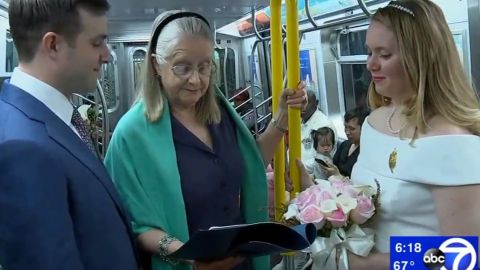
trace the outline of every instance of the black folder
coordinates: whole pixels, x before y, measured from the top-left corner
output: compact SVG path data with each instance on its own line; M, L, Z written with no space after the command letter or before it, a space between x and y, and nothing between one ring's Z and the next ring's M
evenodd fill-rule
M202 261L209 261L218 260L233 256L244 257L248 258L285 252L302 250L310 246L314 241L316 237L316 227L312 224L304 224L291 227L278 223L272 222L261 222L263 223L246 224L218 227L213 227L208 230L201 230L194 233L190 239L179 249L168 256L174 259L178 259Z

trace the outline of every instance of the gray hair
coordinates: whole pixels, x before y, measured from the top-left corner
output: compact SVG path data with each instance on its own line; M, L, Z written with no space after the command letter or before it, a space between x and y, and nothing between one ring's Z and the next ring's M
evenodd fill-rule
M201 37L209 41L213 46L214 38L211 28L202 20L195 17L181 17L170 22L163 28L158 36L156 48L154 53L165 59L169 56L180 39L186 36L192 36ZM154 26L152 30L152 38L157 28L165 18L180 12L174 10L165 12L158 16L154 22ZM156 61L161 62L161 61L158 56Z
M213 34L208 24L201 19L191 16L177 18L166 24L159 34L157 39L155 48L152 48L152 40L149 41L147 56L145 59L144 66L142 73L138 100L143 99L145 106L145 113L148 119L153 122L159 119L163 111L163 105L164 89L154 67L153 62L161 63L170 56L173 50L178 44L181 38L187 36L191 36L203 38L211 43L213 48ZM198 119L204 123L218 123L220 120L220 111L216 100L214 84L215 73L212 73L208 90L206 94L200 99L196 105L196 111ZM171 16L182 11L168 11L159 15L155 20L153 24L151 38L154 38L154 34L157 29L167 17Z

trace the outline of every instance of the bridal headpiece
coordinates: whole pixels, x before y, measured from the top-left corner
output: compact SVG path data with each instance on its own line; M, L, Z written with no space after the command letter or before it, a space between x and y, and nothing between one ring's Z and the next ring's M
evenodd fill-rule
M414 12L403 3L398 1L392 1L386 6L387 8L389 7L397 9L410 15L414 17L416 17L415 16Z

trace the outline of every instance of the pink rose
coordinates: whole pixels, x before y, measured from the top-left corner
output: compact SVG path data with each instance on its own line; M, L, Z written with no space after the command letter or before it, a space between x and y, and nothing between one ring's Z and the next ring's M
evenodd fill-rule
M316 195L313 191L309 190L305 190L299 194L295 200L295 203L298 205L299 209L299 210L303 210L305 208L310 205L314 205L318 204L318 200Z
M341 175L330 175L332 176L328 177L328 181L332 182L333 181L345 181L346 177L345 177Z
M335 178L330 178L330 180L329 180L331 184L333 189L336 190L341 190L346 183L343 180Z
M317 195L319 202L320 203L326 200L329 200L334 199L334 196L330 191L326 190L321 190Z
M362 224L364 223L374 215L375 211L375 207L371 199L363 195L360 195L357 199L357 207L351 211L351 212L350 216L352 221L357 224Z
M355 190L353 185L348 184L343 187L342 194L344 194L352 198L356 198L358 196L358 192Z
M309 223L320 224L324 222L324 216L319 207L315 205L308 205L306 208L301 211L300 212L296 217L302 224Z
M347 217L340 207L338 210L333 211L331 215L327 217L327 220L330 221L333 227L342 227L346 226L347 221Z
M327 200L334 199L335 197L331 190L326 188L324 188L318 185L316 185L311 188L311 189L317 196L318 202L319 204L324 201Z
M353 185L349 181L345 181L342 179L331 177L330 176L329 180L332 186L333 191L337 194L345 194L353 198L357 197L357 192L353 189Z

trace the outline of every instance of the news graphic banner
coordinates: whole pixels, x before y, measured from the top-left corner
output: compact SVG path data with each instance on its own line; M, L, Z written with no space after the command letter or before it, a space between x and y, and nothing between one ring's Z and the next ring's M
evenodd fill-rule
M478 269L478 236L472 236L465 237L459 236L392 236L390 239L390 270L414 270L426 269L431 270L435 269L448 270L474 270Z

